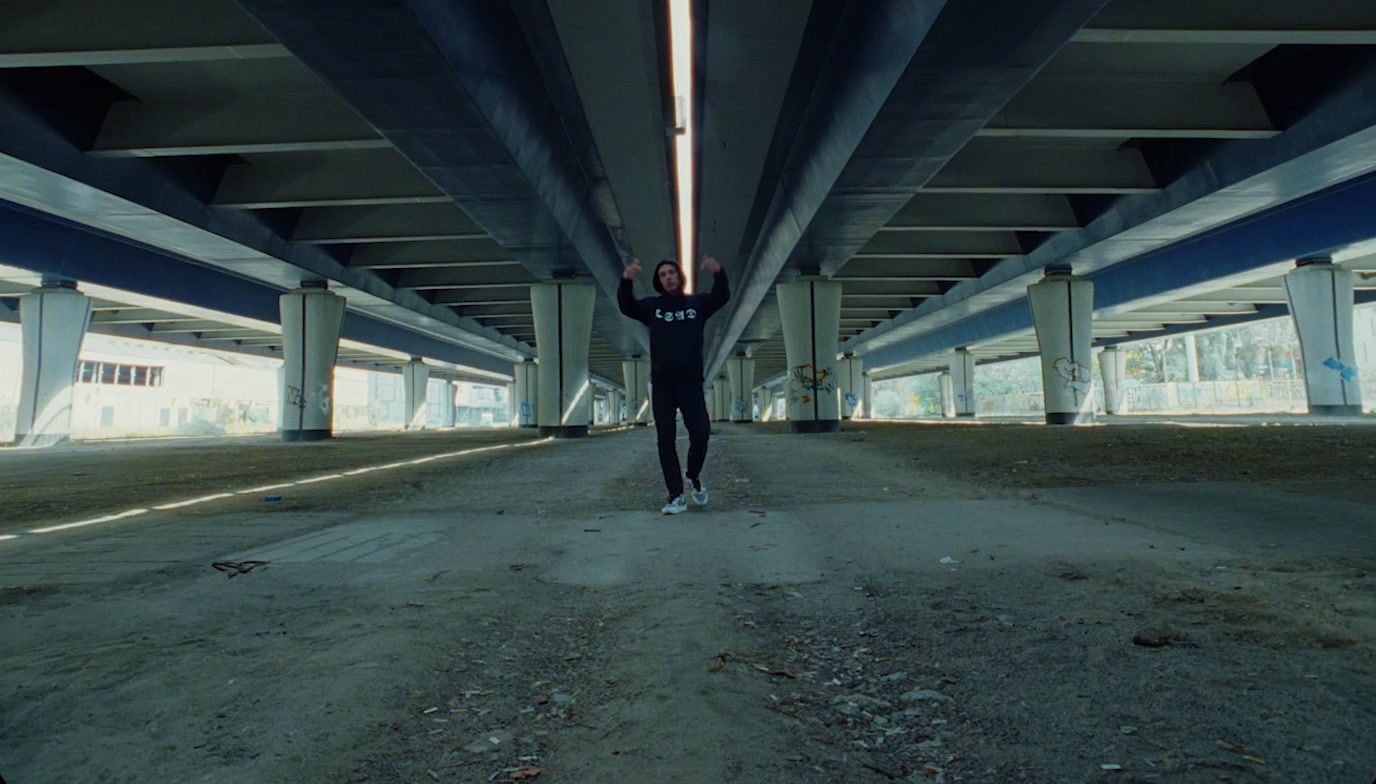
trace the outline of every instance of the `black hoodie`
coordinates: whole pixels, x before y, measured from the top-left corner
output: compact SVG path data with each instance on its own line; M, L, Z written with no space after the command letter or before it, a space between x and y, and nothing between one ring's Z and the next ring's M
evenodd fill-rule
M703 356L703 335L706 319L724 306L729 300L729 289L724 269L715 273L711 293L681 294L665 294L645 299L635 299L632 280L622 279L618 294L619 307L624 314L648 325L651 339L651 380L655 382L702 382L704 377ZM656 290L659 290L657 273L654 277Z

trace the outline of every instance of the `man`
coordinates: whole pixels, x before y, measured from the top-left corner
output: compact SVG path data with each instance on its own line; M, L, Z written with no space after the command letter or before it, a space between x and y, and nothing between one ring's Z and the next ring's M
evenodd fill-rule
M697 505L706 505L709 493L701 481L701 472L706 458L710 427L703 390L703 333L706 320L728 302L729 290L726 275L719 262L711 256L704 256L700 271L714 276L711 293L686 295L682 292L684 280L678 264L671 260L660 261L651 280L660 296L639 300L633 295L633 281L642 271L640 261L634 258L624 272L618 296L621 312L649 326L651 341L651 375L653 408L660 461L670 500L662 509L663 514L677 514L686 510L683 477L676 448L676 412L681 411L689 437L687 478L691 484L691 497Z

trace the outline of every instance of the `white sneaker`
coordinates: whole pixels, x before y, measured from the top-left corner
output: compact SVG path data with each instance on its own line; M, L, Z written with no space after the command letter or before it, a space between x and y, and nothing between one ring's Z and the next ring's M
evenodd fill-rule
M709 498L708 491L703 484L700 479L695 482L689 478L689 485L690 495L693 503L699 506L705 506L708 502Z
M663 514L670 515L684 513L687 509L687 505L682 495L678 495L671 499L661 510Z

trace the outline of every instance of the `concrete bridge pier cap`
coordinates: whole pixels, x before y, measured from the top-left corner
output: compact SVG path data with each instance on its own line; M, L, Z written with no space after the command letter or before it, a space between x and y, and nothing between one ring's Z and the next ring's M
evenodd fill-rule
M539 356L538 369L538 425L540 434L564 438L586 436L591 418L593 393L588 367L588 357L596 292L594 285L572 282L555 281L533 285L530 291Z
M792 431L801 433L834 432L840 429L841 414L838 387L837 355L842 287L840 282L806 275L776 287L788 363L788 370L784 386L788 418Z
M14 444L20 446L49 446L69 440L71 427L73 390L76 381L79 353L90 319L92 307L88 297L77 291L75 282L44 279L40 287L20 297L21 343L22 352L19 403L17 407Z
M278 298L283 340L283 365L281 399L281 435L284 441L308 441L332 438L333 396L333 379L346 302L344 298L334 294L322 283L308 283Z
M1362 416L1362 399L1355 352L1353 323L1354 295L1353 273L1334 264L1329 256L1299 259L1296 269L1286 275L1284 281L1288 305L1294 321L1301 350L1308 407L1311 415Z
M1046 424L1072 425L1093 423L1095 407L1092 346L1093 283L1075 275L1068 269L1049 269L1043 280L1028 286L1028 297L1041 360Z

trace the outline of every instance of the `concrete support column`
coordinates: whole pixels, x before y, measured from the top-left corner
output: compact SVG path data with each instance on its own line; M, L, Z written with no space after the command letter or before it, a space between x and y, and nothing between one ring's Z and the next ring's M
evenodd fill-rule
M792 282L779 284L776 289L785 341L788 369L784 388L787 401L787 416L794 432L832 432L840 429L840 409L836 375L837 345L842 287L840 282L805 276Z
M759 409L759 415L762 422L769 422L772 418L772 413L768 405L772 402L772 397L764 387L754 390L753 401L754 405Z
M539 381L538 366L534 359L528 359L514 365L514 380L512 386L513 425L519 427L537 427Z
M718 378L713 384L711 392L714 398L714 406L715 412L714 421L730 421L731 417L729 381L724 378Z
M20 297L22 356L19 402L16 413L15 444L21 446L48 446L68 440L71 428L73 393L77 372L79 351L90 320L91 306L89 298L75 290L74 285L48 284Z
M954 418L956 413L952 380L950 372L942 372L937 375L938 392L941 411L941 416L945 418Z
M588 355L596 290L593 285L568 282L534 284L531 288L532 311L534 318L539 359L538 423L541 434L562 438L586 436L592 412L592 390L588 372Z
M874 406L874 381L868 373L862 373L862 394L863 418L868 419L875 419Z
M755 359L746 357L733 357L727 361L730 400L729 407L731 422L752 422L754 418L754 402L751 390L753 386L754 379Z
M1187 368L1187 381L1190 383L1199 383L1200 380L1198 358L1198 352L1196 338L1194 334L1186 334L1183 339Z
M869 414L863 398L864 388L863 360L851 353L846 353L838 362L838 377L840 396L840 408L842 419L863 418Z
M1353 315L1354 305L1352 272L1332 264L1328 257L1299 260L1296 269L1286 275L1284 279L1288 304L1294 321L1300 345L1310 415L1361 416L1362 400L1354 344Z
M1099 353L1098 358L1104 391L1105 413L1109 415L1117 415L1125 412L1125 380L1126 354L1118 347L1107 347Z
M456 426L456 406L455 404L457 387L455 383L446 381L443 387L443 396L441 410L441 426L447 428L452 428Z
M622 393L618 390L610 390L608 396L608 424L617 425L621 423L622 419Z
M643 426L648 424L652 417L649 394L650 362L646 359L636 357L622 360L623 378L626 389L626 420L629 424Z
M302 286L281 296L279 302L283 339L284 370L282 396L282 437L284 441L305 441L326 439L332 437L333 393L334 372L346 301L321 286Z
M1028 295L1041 358L1046 422L1050 424L1085 424L1094 422L1094 405L1092 363L1092 332L1093 284L1066 271L1048 271L1043 280L1028 287Z
M952 353L949 366L949 377L951 388L951 406L954 417L972 417L976 415L976 398L974 385L975 377L975 358L966 348L957 348Z
M418 430L425 429L427 409L427 397L429 381L429 368L418 357L414 357L402 367L404 395L404 430Z

